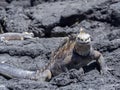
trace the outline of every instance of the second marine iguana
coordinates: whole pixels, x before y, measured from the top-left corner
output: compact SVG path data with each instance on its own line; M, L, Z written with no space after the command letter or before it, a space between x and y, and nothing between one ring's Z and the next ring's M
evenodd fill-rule
M94 60L97 62L100 67L100 73L106 73L107 69L108 71L107 65L106 65L102 54L98 51L94 50L91 44L91 36L87 33L84 32L82 28L81 27L80 33L76 36L67 37L61 45L60 45L58 49L52 53L50 62L47 65L41 69L36 71L29 71L16 68L13 68L9 66L1 65L0 66L0 74L4 75L11 78L24 78L29 79L42 80L51 79L52 77L57 75L70 69L76 68L74 69L80 69L87 65ZM9 71L9 72L6 71L10 70Z
M0 34L0 41L5 42L12 40L20 40L29 39L34 37L34 34L32 32L28 32L18 33L13 32L10 32L6 33Z

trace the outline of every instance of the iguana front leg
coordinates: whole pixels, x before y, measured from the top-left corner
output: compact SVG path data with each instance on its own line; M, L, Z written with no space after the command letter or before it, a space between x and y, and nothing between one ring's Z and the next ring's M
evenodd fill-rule
M106 74L108 70L110 70L107 66L107 64L106 64L103 56L100 52L96 51L94 51L94 55L97 63L99 64L100 68L100 73L102 74Z

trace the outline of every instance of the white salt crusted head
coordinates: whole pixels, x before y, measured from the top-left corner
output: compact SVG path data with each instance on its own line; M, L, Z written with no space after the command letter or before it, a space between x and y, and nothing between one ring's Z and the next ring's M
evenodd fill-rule
M87 44L91 42L91 38L90 34L86 33L83 29L84 28L80 28L80 33L77 35L76 40L79 44Z
M23 35L25 39L29 39L34 37L34 34L31 32L23 32Z

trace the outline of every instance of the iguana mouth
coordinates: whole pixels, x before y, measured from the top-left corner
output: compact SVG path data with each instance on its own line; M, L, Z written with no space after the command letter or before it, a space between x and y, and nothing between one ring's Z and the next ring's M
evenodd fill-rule
M85 45L89 45L91 43L89 42L77 42L78 45L82 45L81 44Z

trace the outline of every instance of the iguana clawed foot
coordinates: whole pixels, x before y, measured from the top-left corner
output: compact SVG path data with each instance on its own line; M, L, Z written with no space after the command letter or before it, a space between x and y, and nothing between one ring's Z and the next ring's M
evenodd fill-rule
M110 68L106 66L106 67L100 70L100 74L103 75L107 75L105 74L111 73L111 71L115 70L112 68Z
M51 79L52 75L50 71L51 70L46 70L43 72L39 72L39 70L37 70L36 75L33 79L40 81L47 81Z

